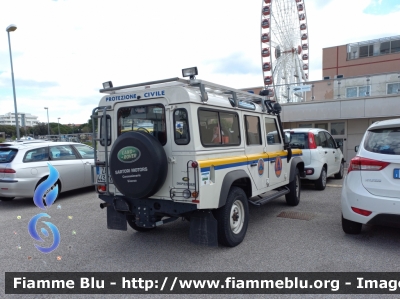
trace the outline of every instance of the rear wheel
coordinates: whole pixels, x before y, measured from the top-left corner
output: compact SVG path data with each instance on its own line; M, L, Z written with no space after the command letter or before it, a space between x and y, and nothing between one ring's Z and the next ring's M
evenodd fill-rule
M147 232L152 230L156 228L156 227L147 228L138 226L136 224L136 216L134 215L128 215L126 216L127 222L131 228L139 232Z
M299 170L300 169L296 168L296 172L295 177L292 182L291 181L288 185L289 190L290 188L290 192L287 194L285 196L287 204L291 206L296 206L298 205L300 200L301 184L300 179Z
M233 186L230 190L225 205L217 210L215 214L216 218L218 222L218 239L221 244L230 247L234 247L241 243L244 239L247 230L248 224L249 212L248 203L248 199L245 193L241 188Z
M16 197L0 197L0 200L3 201L10 201L14 199Z
M345 233L350 234L359 234L361 231L362 227L362 223L360 223L345 219L342 214L342 228Z
M323 167L321 171L320 177L318 179L315 183L315 186L317 190L324 190L326 187L327 176L327 172L325 167Z
M341 163L339 172L334 175L335 177L335 179L342 179L344 174L344 162L342 161Z

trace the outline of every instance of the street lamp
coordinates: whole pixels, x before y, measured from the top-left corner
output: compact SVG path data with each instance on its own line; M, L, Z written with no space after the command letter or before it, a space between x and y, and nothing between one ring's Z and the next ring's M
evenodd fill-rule
M60 140L61 140L60 134L59 121L60 118L58 118L58 132Z
M11 24L6 29L8 36L9 48L10 60L11 68L12 82L14 99L14 103L15 113L17 140L21 139L20 138L19 125L17 108L16 97L15 87L14 78L13 68L12 59L11 46L10 39L10 35L9 33L14 31L18 28L15 25Z
M48 111L48 107L45 107L43 108L47 110L48 127L48 135L50 135L49 122L49 116Z

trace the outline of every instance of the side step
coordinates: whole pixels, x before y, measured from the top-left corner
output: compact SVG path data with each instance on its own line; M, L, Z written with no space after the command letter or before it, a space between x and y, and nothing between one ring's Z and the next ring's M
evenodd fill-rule
M280 197L290 192L290 190L289 188L285 186L282 190L278 191L275 193L266 197L263 197L259 196L260 199L252 201L250 199L249 202L250 203L256 206L260 206L263 205L272 200Z

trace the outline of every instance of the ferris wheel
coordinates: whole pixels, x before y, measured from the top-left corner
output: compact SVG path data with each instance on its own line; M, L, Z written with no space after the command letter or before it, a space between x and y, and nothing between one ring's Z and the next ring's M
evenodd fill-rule
M305 6L304 0L262 0L261 27L261 54L264 88L269 90L269 97L278 102L298 102L302 101L304 92L301 86L308 81L309 71L309 51L308 30Z

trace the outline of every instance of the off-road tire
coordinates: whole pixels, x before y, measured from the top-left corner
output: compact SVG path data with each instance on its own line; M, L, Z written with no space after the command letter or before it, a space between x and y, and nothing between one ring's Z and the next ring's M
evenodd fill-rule
M344 163L342 160L341 163L340 167L339 172L334 175L335 179L342 179L344 175Z
M298 205L300 201L301 185L299 170L297 167L294 179L286 186L290 189L289 193L285 195L286 201L287 204L291 206L296 206Z
M233 186L229 191L226 202L224 206L216 210L215 214L218 224L218 240L221 245L232 247L236 246L243 241L247 230L249 218L249 214L248 199L243 189Z
M315 187L317 190L321 190L321 191L325 189L326 188L327 176L327 171L325 167L323 167L321 171L320 177L315 181Z
M155 229L157 227L146 228L137 226L136 223L136 216L134 215L126 215L126 219L129 226L133 229L139 232L148 232Z
M342 227L343 231L347 234L359 234L361 231L362 227L362 223L360 223L345 219L342 214Z

